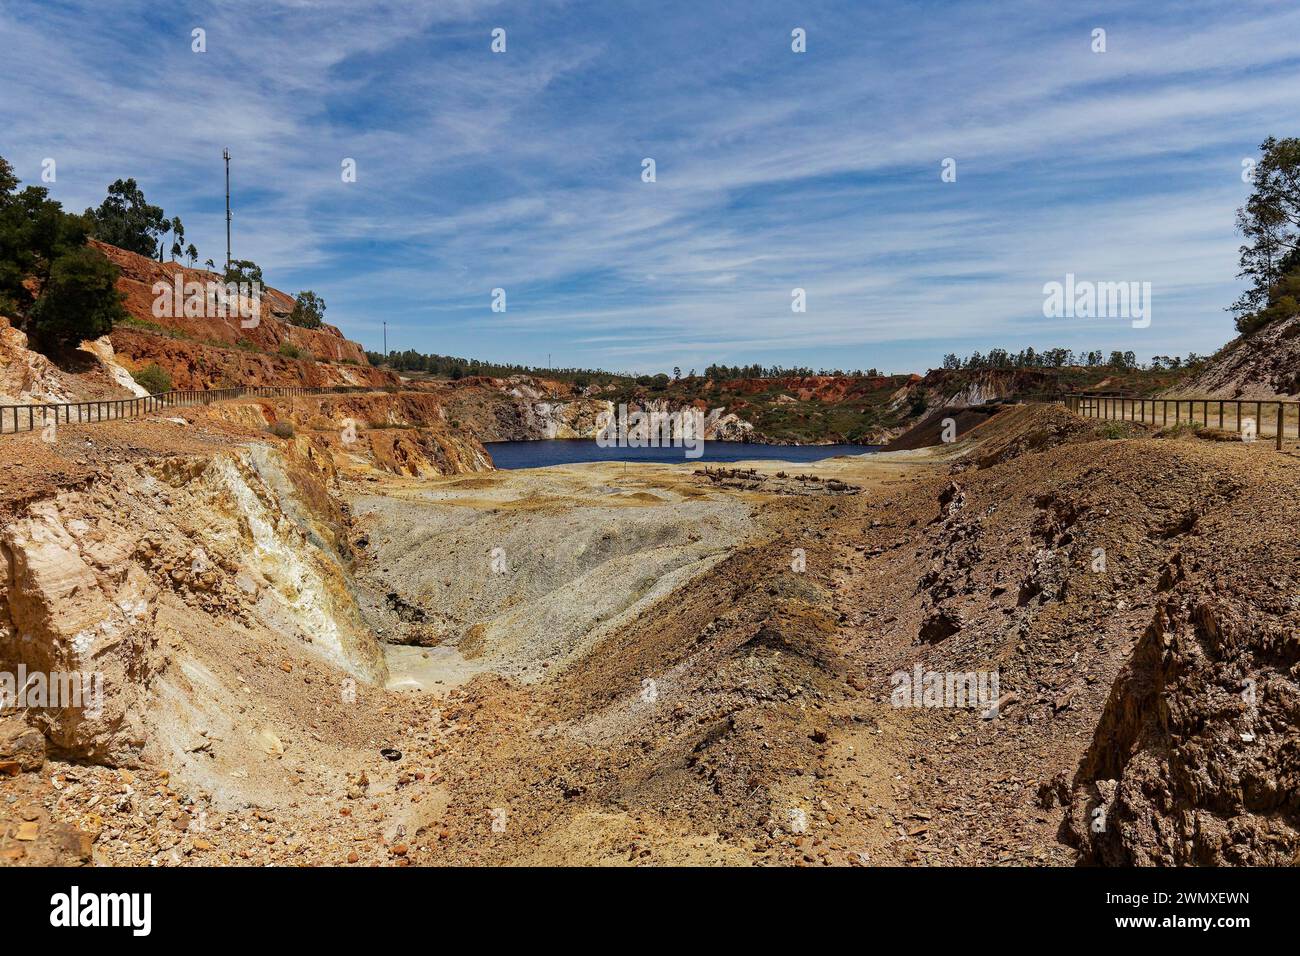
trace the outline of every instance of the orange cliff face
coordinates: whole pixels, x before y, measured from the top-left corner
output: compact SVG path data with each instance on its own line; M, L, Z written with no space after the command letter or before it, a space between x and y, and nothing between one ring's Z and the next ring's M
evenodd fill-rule
M155 310L155 283L163 282L171 289L179 283L221 283L221 275L206 270L188 268L178 263L157 261L93 239L88 242L119 267L118 290L124 294L124 307L137 324L118 326L110 336L121 363L133 370L154 361L170 373L175 388L207 388L234 385L300 384L305 385L394 385L399 380L391 373L370 367L361 344L346 339L334 325L309 330L292 325L288 321L294 302L293 296L265 285L262 290L259 315L243 319L238 313L225 316L185 316L183 308Z

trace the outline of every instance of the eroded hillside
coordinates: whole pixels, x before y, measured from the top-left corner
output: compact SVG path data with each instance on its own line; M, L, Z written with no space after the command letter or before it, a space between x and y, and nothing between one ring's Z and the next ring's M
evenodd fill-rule
M1169 394L1201 397L1262 399L1277 398L1293 398L1300 393L1300 314L1265 326L1258 330L1238 337L1226 345L1207 362L1204 368Z
M1149 437L1109 440L1061 409L1019 407L991 416L949 450L830 460L805 470L819 480L717 481L689 466L575 466L538 472L455 474L415 481L309 428L280 441L231 414L196 423L72 430L55 452L24 436L34 469L66 455L64 477L6 501L3 651L6 667L95 667L108 677L103 713L33 712L4 720L6 815L37 826L38 839L0 845L8 863L97 860L172 865L212 862L997 864L1232 864L1293 862L1300 847L1297 741L1296 457L1259 446ZM897 706L898 673L997 674L996 707Z

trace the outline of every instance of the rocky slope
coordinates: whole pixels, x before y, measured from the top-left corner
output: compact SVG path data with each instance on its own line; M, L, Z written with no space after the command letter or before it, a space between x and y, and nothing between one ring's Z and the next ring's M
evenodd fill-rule
M1274 398L1293 399L1300 394L1300 314L1235 339L1213 356L1199 372L1168 393L1169 397L1186 396L1221 398L1269 399Z
M508 379L478 377L466 379L436 388L449 416L471 428L483 442L551 439L594 438L616 412L616 401L601 397L601 389L579 390L568 384L525 376L513 376ZM675 401L670 399L636 396L628 411L675 413L699 411L704 414L705 440L734 441L762 441L751 424L723 407L711 407L704 401Z
M174 457L116 465L93 480L29 504L4 525L0 549L0 671L102 672L106 697L101 714L89 718L83 709L67 707L41 711L36 719L55 753L131 766L141 759L176 761L203 710L236 719L213 686L201 687L186 662L188 636L197 629L228 635L236 632L270 648L286 642L363 681L384 680L384 662L351 594L346 549L338 534L344 517L326 489L333 479L332 461L304 440L277 448L262 445L205 456Z
M22 727L0 726L0 787L0 860L88 859L128 863L346 863L1223 864L1292 863L1300 850L1297 593L1298 460L1264 447L1134 435L1115 441L1060 408L1013 406L976 424L945 451L826 460L799 483L780 464L755 466L753 481L722 483L687 466L583 466L415 481L381 475L358 445L331 441L296 404L221 406L295 420L296 437L244 445L260 425L230 417L140 425L99 471L75 471L35 498L5 497L5 653L53 666L89 652L115 688L98 723L59 713L29 715L54 753L49 764ZM997 673L998 708L897 706L896 674ZM382 675L373 655L379 635L410 644L386 650L390 690L365 682ZM37 839L13 844L6 814L36 825ZM187 452L159 457L140 443L163 434ZM199 547L213 564L215 581L193 565ZM83 433L117 441L119 424Z
M126 368L133 370L154 362L170 374L175 388L214 388L235 385L357 385L395 386L399 380L391 373L370 367L362 346L345 338L334 325L308 330L288 323L294 297L272 287L264 286L257 316L184 315L184 308L155 309L155 282L174 290L175 283L220 283L221 275L205 270L188 268L176 262L161 262L94 240L89 242L119 268L118 288L131 321L115 328L109 338Z
M311 437L316 446L328 450L339 467L349 470L374 470L416 478L461 474L492 468L488 453L472 432L450 421L435 394L374 392L318 395L270 399L247 399L213 404L200 413L203 419L228 423L261 432L273 426Z
M310 353L318 359L333 362L349 361L362 366L368 365L363 349L356 343L345 339L337 328L324 324L319 330L295 327L287 322L294 303L293 296L268 286L263 289L259 314L253 319L244 320L237 316L216 316L155 315L154 283L161 282L172 288L178 278L183 283L219 283L223 279L218 273L189 268L175 262L161 262L91 239L90 243L119 268L118 290L124 295L124 306L130 315L141 322L153 324L192 339L229 345L244 341L259 349L275 353L284 343Z
M1004 730L977 750L959 746L949 753L921 727L913 748L947 785L923 784L924 802L943 801L950 820L988 800L1000 822L998 839L1046 838L1056 822L1082 862L1116 865L1290 864L1300 852L1300 809L1295 794L1299 646L1294 639L1296 545L1286 531L1300 517L1288 491L1300 477L1295 458L1260 448L1160 439L1098 440L1094 428L1060 409L1007 411L971 432L953 481L925 507L909 507L912 525L925 528L914 551L899 541L888 565L916 590L863 598L867 620L913 643L912 654L936 670L998 667L1003 691L1017 695L999 721ZM930 734L955 726L936 714Z
M678 409L692 406L706 411L720 439L775 444L886 444L914 426L925 415L935 410L970 408L1025 396L1034 397L1102 383L1107 373L1098 369L1033 369L957 370L939 369L920 375L864 376L799 376L721 380L685 378L658 386L606 385L590 393L643 407Z
M0 316L0 404L79 401L144 395L130 373L153 363L168 372L176 389L207 389L243 385L371 386L396 387L400 381L392 372L371 368L360 345L345 339L333 325L314 330L295 327L287 321L294 299L270 287L264 290L259 317L246 328L238 316L214 317L155 315L153 283L218 281L217 274L150 259L92 240L91 244L119 267L118 286L131 319L97 341L87 342L58 365L28 348L26 336L7 318Z
M134 370L155 362L169 374L175 389L212 389L243 385L354 386L395 387L398 381L388 373L366 365L332 364L250 349L222 347L191 340L173 338L131 326L121 326L112 332L110 337L120 360Z
M394 697L382 690L389 674L374 622L358 602L350 519L340 468L355 479L372 480L389 466L370 446L308 429L284 440L267 434L266 422L288 423L290 403L186 408L176 415L92 426L64 425L52 445L31 434L8 436L0 446L0 675L89 672L102 692L97 703L58 701L0 715L0 863L136 862L142 848L203 852L227 818L238 821L253 847L267 848L260 832L278 807L298 807L303 784L332 793L349 786L348 770L378 760L375 737L391 735ZM482 458L454 463L456 468L488 467Z
M693 577L703 575L750 531L751 510L741 500L700 494L694 481L655 484L623 482L617 491L585 470L547 469L533 477L524 496L512 474L479 475L434 486L381 484L375 491L359 491L351 503L355 527L367 543L356 573L378 615L384 616L388 640L438 648L442 657L463 656L460 674L491 670L532 682L582 662L593 646Z
M1062 375L1056 370L1034 369L955 370L937 369L929 372L911 385L907 394L908 400L922 399L929 408L956 408L982 405L1019 396L1058 392L1063 389Z
M134 381L119 360L108 337L86 342L66 363L68 368L58 368L43 355L29 349L27 335L12 326L10 319L0 315L0 405L15 405L47 402L52 403L137 396L146 393Z
M1300 849L1293 743L1299 736L1294 630L1297 548L1286 531L1298 518L1286 492L1300 477L1295 461L1265 449L1146 438L1106 440L1062 410L1025 407L1006 410L971 431L941 469L864 480L868 493L820 499L762 498L763 533L590 649L583 663L533 687L478 678L452 694L446 807L433 826L436 842L411 849L416 862L921 864L1274 864L1294 862ZM894 675L918 666L937 673L998 672L1001 706L990 720L978 709L893 706ZM498 807L509 828L495 833L473 809ZM790 573L795 548L805 551L807 571ZM871 475L847 461L828 474Z

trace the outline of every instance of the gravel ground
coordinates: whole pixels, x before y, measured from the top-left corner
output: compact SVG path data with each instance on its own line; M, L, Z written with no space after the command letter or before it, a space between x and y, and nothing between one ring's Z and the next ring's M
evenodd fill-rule
M344 482L359 595L392 647L394 689L361 688L353 701L340 701L338 673L288 642L270 648L254 633L182 634L175 638L226 687L245 687L238 733L195 738L192 760L212 761L224 777L151 764L119 769L57 762L0 778L0 860L20 864L89 861L146 865L263 864L949 865L1248 864L1294 862L1300 845L1297 767L1298 549L1300 459L1262 446L1143 436L1107 441L1058 409L1021 408L996 416L947 450L830 461L801 469L860 488L845 494L784 494L782 480L726 489L687 468L586 466L419 481ZM999 706L896 706L897 673L997 673ZM490 569L495 547L503 548L505 574Z

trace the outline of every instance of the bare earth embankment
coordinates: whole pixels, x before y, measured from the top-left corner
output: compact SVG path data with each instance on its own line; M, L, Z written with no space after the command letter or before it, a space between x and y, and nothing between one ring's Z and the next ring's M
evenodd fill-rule
M0 754L0 861L197 864L686 863L875 865L1292 863L1300 846L1297 546L1299 459L1256 445L1136 437L1110 441L1059 408L1015 407L980 422L954 447L831 460L810 466L752 462L724 480L689 465L591 465L502 473L484 470L476 441L442 425L341 442L332 410L316 430L303 410L247 402L192 415L193 424L135 423L63 430L55 447L25 435L0 443L5 492L0 669L76 666L108 675L103 715L40 711L4 718ZM892 674L922 671L998 673L1000 707L894 707ZM298 424L291 440L264 435L272 417Z

